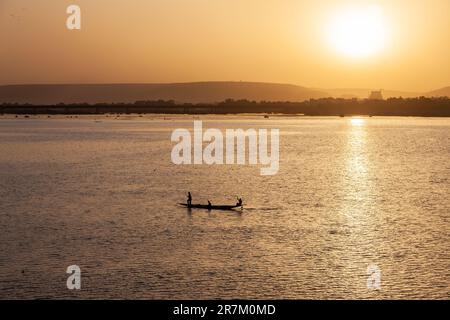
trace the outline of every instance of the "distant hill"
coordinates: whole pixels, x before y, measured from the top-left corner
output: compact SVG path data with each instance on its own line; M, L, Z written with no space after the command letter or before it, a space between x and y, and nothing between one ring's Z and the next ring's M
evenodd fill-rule
M432 91L431 91L425 94L425 96L432 97L432 96L439 97L445 96L450 97L450 86L436 90Z
M0 86L0 103L19 103L42 104L46 105L62 103L131 103L142 100L173 100L179 103L212 103L232 99L236 100L243 99L258 101L284 101L299 102L311 99L316 99L329 97L340 98L355 98L364 99L368 97L370 92L377 89L353 88L331 89L315 89L289 84L285 84L250 82L193 82L189 83L147 84L82 84L6 85ZM396 97L411 98L421 96L450 96L450 86L441 89L425 93L384 90L382 92L384 98Z
M0 86L0 103L19 103L42 104L73 103L128 103L140 100L173 100L177 102L204 103L220 102L229 99L245 99L259 101L303 101L312 98L322 98L330 95L324 92L299 86L287 84L261 83L250 82L197 82L191 83L151 84L79 84L57 85L12 85Z

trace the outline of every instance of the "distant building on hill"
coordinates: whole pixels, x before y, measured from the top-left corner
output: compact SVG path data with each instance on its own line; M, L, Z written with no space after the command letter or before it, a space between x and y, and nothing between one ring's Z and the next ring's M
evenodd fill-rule
M383 100L382 91L380 90L378 91L372 91L369 96L369 100Z

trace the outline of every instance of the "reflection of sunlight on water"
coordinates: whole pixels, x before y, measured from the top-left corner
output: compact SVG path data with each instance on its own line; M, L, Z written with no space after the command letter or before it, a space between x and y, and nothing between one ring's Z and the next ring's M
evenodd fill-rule
M345 237L339 238L340 244L344 249L340 252L338 262L342 264L342 285L350 288L353 287L355 291L367 292L367 282L363 281L355 283L354 280L350 280L355 274L362 273L366 270L368 265L374 261L377 261L376 256L377 249L371 240L374 239L374 221L376 206L373 200L373 191L372 174L370 170L372 168L369 157L368 158L370 142L368 138L368 127L365 119L357 118L353 118L348 123L345 136L346 141L343 147L343 152L344 158L341 190L342 194L341 207L341 215L344 225L352 231Z
M343 204L343 213L350 219L349 222L357 225L361 224L367 217L368 212L371 208L371 204L369 200L372 187L370 179L369 169L370 165L367 156L368 152L367 147L367 131L366 120L359 118L355 118L350 120L350 126L348 126L347 141L345 152L345 171L343 185L343 189L345 193L345 200Z
M362 125L364 124L364 119L352 119L348 134L347 149L346 169L348 174L347 177L350 177L349 182L352 182L364 184L365 182L367 170L366 147L366 127Z
M365 120L360 118L352 118L350 121L351 125L354 126L363 126L365 124Z

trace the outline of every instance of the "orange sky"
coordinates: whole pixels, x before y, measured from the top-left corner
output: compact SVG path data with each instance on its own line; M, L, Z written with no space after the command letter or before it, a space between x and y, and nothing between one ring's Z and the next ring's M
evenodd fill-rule
M384 0L376 1L354 0L304 0L76 0L0 0L0 84L39 83L97 83L176 82L222 80L278 82L289 83L318 88L377 88L416 91L426 91L450 85L450 0ZM385 30L385 44L382 50L370 56L357 58L343 55L330 44L329 33L330 22L342 8L362 7L375 4L382 11ZM82 30L69 31L66 27L66 7L71 4L78 4L82 11Z

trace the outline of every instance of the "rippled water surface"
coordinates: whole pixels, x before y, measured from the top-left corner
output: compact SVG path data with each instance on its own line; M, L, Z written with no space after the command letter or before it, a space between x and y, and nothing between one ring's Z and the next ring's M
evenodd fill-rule
M280 128L280 170L276 176L260 176L259 166L216 165L176 166L170 160L172 129L193 127L193 117L128 117L28 118L7 119L4 115L0 120L0 298L147 298L151 299L244 298L450 298L450 119L400 118L364 118L360 122L349 118L203 117L205 128ZM233 203L236 195L242 195L246 207L242 213L183 209L175 204L185 201L185 191L192 191L194 202ZM79 265L82 272L82 290L69 292L66 287L66 267L73 264ZM367 269L373 263L381 269L381 290L367 289Z

